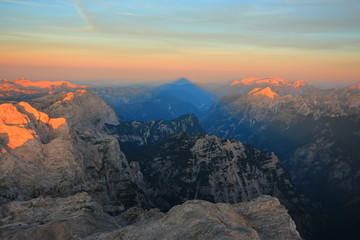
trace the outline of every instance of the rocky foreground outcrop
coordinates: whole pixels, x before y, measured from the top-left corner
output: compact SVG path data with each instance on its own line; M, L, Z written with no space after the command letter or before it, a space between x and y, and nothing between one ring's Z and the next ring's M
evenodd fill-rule
M108 216L97 203L93 202L90 196L84 192L65 198L38 198L23 202L13 202L6 205L1 209L0 230L0 239L74 239L111 240L120 239L124 240L137 239L159 240L166 239L172 240L183 239L242 239L246 240L273 239L282 240L289 239L301 239L291 218L288 214L286 209L281 205L277 199L269 196L262 196L251 201L234 204L213 204L205 201L193 200L174 207L168 213L161 213L158 209L144 210L137 208L132 208L115 217Z

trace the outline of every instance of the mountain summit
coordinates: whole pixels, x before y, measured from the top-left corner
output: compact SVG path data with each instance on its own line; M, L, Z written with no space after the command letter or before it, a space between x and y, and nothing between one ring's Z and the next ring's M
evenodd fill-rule
M251 77L249 78L245 78L241 80L236 80L231 83L230 82L230 86L241 85L256 85L285 86L289 86L297 88L297 87L309 85L308 84L306 81L302 80L290 82L284 79L277 77L271 77L263 78Z
M177 80L169 84L180 85L186 85L193 84L191 81L186 78L182 77L183 78L180 78Z
M242 94L244 95L255 88L263 88L270 87L272 91L273 91L280 95L280 96L284 96L290 94L294 96L302 96L305 92L313 87L303 80L295 81L288 81L282 78L276 77L269 77L263 78L251 77L249 78L245 78L240 80L236 80L225 86L219 89L216 94L219 96L225 96L231 94Z
M247 94L255 96L261 95L264 96L271 98L276 98L274 97L279 96L276 92L272 91L270 87L265 87L267 88L255 88Z
M189 103L193 105L200 111L204 111L210 108L214 102L214 97L209 92L195 84L185 78L181 78L171 83L160 86L154 90L155 92L169 94L175 97L184 102Z

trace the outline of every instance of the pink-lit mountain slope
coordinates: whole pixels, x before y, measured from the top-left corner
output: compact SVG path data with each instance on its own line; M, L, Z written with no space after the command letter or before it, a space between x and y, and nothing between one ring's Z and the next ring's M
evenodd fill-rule
M83 85L79 85L73 84L69 82L63 81L56 81L52 82L48 81L32 81L22 78L11 81L6 79L0 79L0 100L17 100L22 99L24 100L41 96L48 94L52 94L57 93L64 91L74 91L78 89L85 89L90 87Z

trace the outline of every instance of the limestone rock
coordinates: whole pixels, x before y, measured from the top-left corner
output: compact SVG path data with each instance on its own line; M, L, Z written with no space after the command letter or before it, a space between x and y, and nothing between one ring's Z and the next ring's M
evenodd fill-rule
M205 133L194 114L188 114L179 117L173 120L167 120L148 121L144 122L138 121L121 122L116 125L111 125L107 124L107 128L110 134L117 137L122 144L129 146L145 146L180 132L186 132L191 135L195 135Z
M90 196L86 193L80 193L64 198L56 198L42 197L23 202L12 202L6 205L3 209L4 218L0 219L0 239L17 239L21 240L44 239L44 240L51 239L82 239L94 233L110 231L119 227L115 220L104 212L101 206L91 200Z
M128 240L133 239L156 240L199 239L197 240L208 239L234 239L255 240L266 239L293 240L301 238L295 227L295 224L287 213L286 209L281 205L277 199L269 196L262 196L252 201L236 204L225 204L221 203L215 204L199 200L191 200L173 208L160 219L154 218L147 221L140 220L134 224L108 234L99 235L98 240L113 240L117 239Z
M214 136L206 135L191 136L185 133L179 133L147 147L136 156L129 157L131 164L135 162L140 165L143 180L145 185L143 188L156 206L165 209L190 199L201 199L214 202L236 203L240 201L247 201L264 194L269 194L280 197L282 201L289 203L296 198L296 192L288 176L282 167L278 159L273 153L261 151L251 146L245 145L238 141L218 138Z
M174 207L167 213L162 213L157 209L144 210L139 208L131 208L116 217L112 217L105 213L100 205L92 201L91 197L86 193L80 193L64 198L56 198L42 197L23 202L11 202L3 207L0 217L0 239L41 239L45 240L70 239L114 240L119 239L125 240L132 239L156 239L160 240L165 239L247 239L252 240L267 239L292 240L301 239L290 216L277 199L269 196L262 196L252 201L235 204L225 204L221 203L215 204L204 201L196 200L189 201Z
M58 196L66 196L81 191L88 191L100 202L116 206L121 208L146 205L146 198L135 182L135 176L125 156L121 151L117 139L107 134L104 128L106 124L117 124L118 120L113 110L98 96L83 90L69 93L52 94L33 100L31 104L23 102L15 104L2 104L0 108L1 115L0 122L1 139L0 144L1 149L0 195L0 202L5 202L13 200L25 200L43 195Z

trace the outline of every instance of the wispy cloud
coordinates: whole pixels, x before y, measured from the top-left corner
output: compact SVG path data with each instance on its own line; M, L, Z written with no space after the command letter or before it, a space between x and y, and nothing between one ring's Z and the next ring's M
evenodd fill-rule
M26 38L30 38L31 36L24 34L20 34L16 33L6 32L0 31L0 35L3 35L15 37Z
M82 18L86 25L86 28L89 30L93 30L95 29L95 25L93 23L93 17L91 17L91 16L82 5L83 0L73 0L73 5L77 11L80 17Z
M26 1L10 0L0 0L1 2L5 2L17 4L27 5L31 6L44 7L55 7L52 5L48 5L42 4L31 2Z
M54 1L63 5L70 6L72 7L74 5L70 2L65 0L54 0Z
M140 17L144 15L142 15L129 12L117 12L117 14L122 15L129 16L133 16Z

